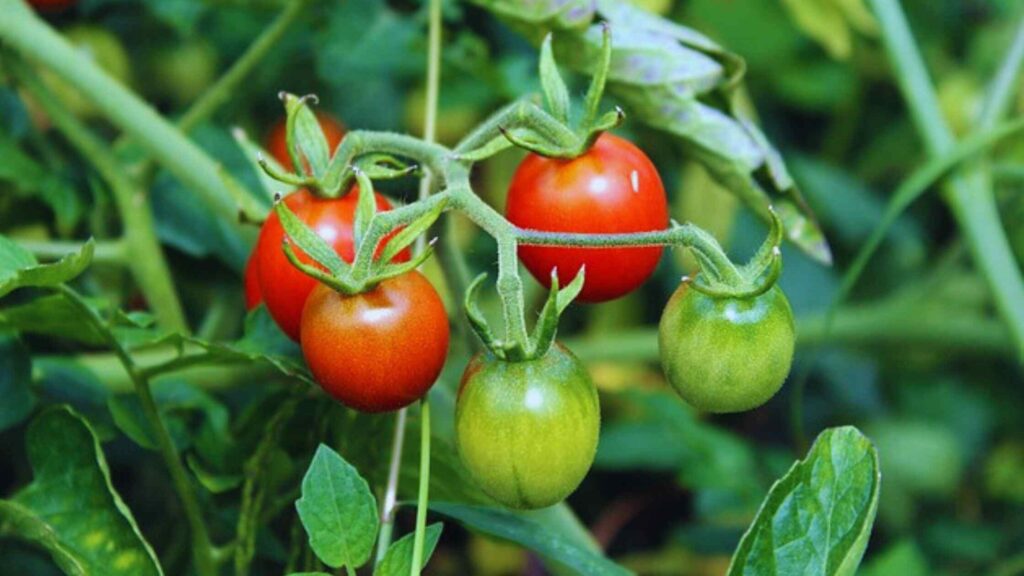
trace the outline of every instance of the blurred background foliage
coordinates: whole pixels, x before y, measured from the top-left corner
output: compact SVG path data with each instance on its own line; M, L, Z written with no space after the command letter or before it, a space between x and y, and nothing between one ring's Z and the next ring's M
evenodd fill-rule
M747 95L768 137L781 149L796 181L820 219L835 256L835 267L823 267L786 245L783 286L796 313L801 342L790 383L767 406L746 414L708 418L696 415L668 391L659 372L652 329L679 277L694 268L681 254L666 254L654 279L639 292L609 305L573 307L561 333L589 366L602 392L605 419L595 470L569 502L613 558L642 574L720 574L768 487L806 447L806 439L827 425L856 424L874 441L881 455L883 482L879 516L862 573L873 575L1024 574L1024 375L983 280L973 268L953 218L937 194L928 194L899 219L828 335L822 317L843 271L880 218L892 189L926 158L877 37L877 24L861 0L632 0L706 34L747 60ZM419 132L422 123L426 13L419 1L330 0L314 3L231 101L191 135L240 180L257 189L256 178L229 133L235 125L259 140L283 114L276 92L316 93L322 108L353 128ZM82 0L75 9L48 17L67 37L168 116L177 116L239 56L282 7L283 0ZM0 232L21 240L113 235L109 194L59 138L48 138L45 115L9 85L0 87ZM985 90L1024 11L1019 0L939 0L903 3L935 82L946 119L960 136L971 130ZM446 2L439 140L451 144L497 106L537 88L535 48L487 13L464 2ZM224 306L224 334L239 331L242 311L239 275L248 248L221 243L213 219L175 180L161 173L152 188L153 209L192 323L210 306ZM29 338L27 343L52 355L36 357L31 368L39 399L70 401L88 414L106 439L115 481L153 542L176 542L160 525L175 502L147 497L168 487L156 458L117 435L130 427L131 406L110 410L98 375L60 358L61 343ZM678 140L628 121L621 130L655 159L670 194L674 217L709 228L738 260L750 254L766 233L762 223L681 152ZM258 420L278 398L264 385L234 386L218 401L185 381L163 385L175 427L214 429L231 420ZM430 570L438 574L532 574L539 568L521 549L448 527ZM1019 260L1024 256L1024 144L1018 138L995 148L993 166L1001 216ZM17 464L0 470L0 494L25 483L21 414L0 408L0 459ZM478 191L498 208L519 156L514 151L486 162L475 174ZM391 425L338 424L341 444L367 443L366 466L381 468ZM450 241L458 242L475 270L495 267L492 242L456 217ZM128 309L141 303L123 270L100 267L89 279ZM26 366L24 342L0 337L0 388ZM28 549L0 541L0 565L35 566L32 575L53 572ZM71 93L63 98L99 131L117 136L91 106ZM269 558L286 554L281 543L269 537L259 543ZM281 481L302 471L284 455L279 455ZM412 198L413 184L386 189L397 198ZM220 462L215 447L199 446L207 464ZM1014 116L1024 112L1024 90L1019 90ZM449 360L451 378L463 364ZM211 473L210 482L233 479Z

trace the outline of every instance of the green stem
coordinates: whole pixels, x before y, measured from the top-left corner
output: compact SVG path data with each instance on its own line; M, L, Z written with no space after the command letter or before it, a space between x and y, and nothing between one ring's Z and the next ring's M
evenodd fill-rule
M192 537L192 551L196 571L201 576L216 576L217 571L213 556L214 548L210 540L195 491L167 429L154 398L148 380L137 367L132 358L110 330L105 321L85 301L78 293L62 284L58 289L89 321L114 352L133 384L140 401L144 413L151 425L155 434L159 450L170 473L174 485L183 506Z
M428 397L424 397L421 401L421 445L419 479L419 489L417 503L416 527L415 531L413 552L410 576L416 576L420 574L423 561L426 522L429 494L430 461L431 441L430 410Z
M1019 358L1024 359L1024 282L1000 221L988 176L982 167L969 167L960 177L950 179L945 188L945 197L959 223L976 264L987 279L998 309L1009 329L1017 348ZM955 146L955 140L941 114L937 98L921 56L915 43L904 14L897 0L870 0L881 25L883 39L899 85L910 107L911 114L931 156L942 156ZM1002 111L1004 96L989 97L992 106L988 106L983 120L994 121ZM1011 50L1009 65L1003 67L1011 77L1016 76L1024 50ZM994 85L1008 95L1012 82L999 82Z
M45 240L29 240L17 239L18 244L32 253L38 258L45 261L57 260L71 254L78 253L85 242L75 241ZM94 252L92 261L96 263L115 264L126 264L128 260L128 248L123 240L94 241Z
M12 58L10 69L45 110L53 122L82 155L93 165L110 188L124 229L125 261L139 287L160 323L171 331L187 333L188 327L164 254L156 236L153 215L146 205L144 193L128 178L104 143L57 101L53 95L24 64Z
M196 194L207 210L222 221L235 238L252 241L256 231L238 221L238 206L228 192L224 180L231 178L217 163L146 103L102 70L93 60L82 55L20 0L0 0L0 40L27 58L50 69L90 101L114 124L148 150L158 162ZM136 212L143 213L134 202L140 198L132 198Z

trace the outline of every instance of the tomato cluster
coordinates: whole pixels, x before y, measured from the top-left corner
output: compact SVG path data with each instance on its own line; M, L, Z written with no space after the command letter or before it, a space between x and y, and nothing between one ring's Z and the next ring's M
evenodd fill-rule
M347 405L368 412L390 411L421 399L441 372L449 345L448 319L443 303L427 279L415 271L388 278L366 292L346 296L302 273L286 259L282 245L287 235L275 212L265 222L245 276L246 306L253 307L262 302L285 333L300 343L310 371L326 392ZM599 397L584 365L568 350L558 343L514 358L495 348L476 355L465 369L457 395L455 421L456 445L466 468L488 495L511 508L539 508L559 502L576 489L594 461L600 429ZM667 380L684 399L698 409L713 412L734 412L758 407L778 391L789 371L794 345L794 324L788 302L776 286L754 296L714 296L684 281L666 306L659 329L660 354ZM506 213L508 220L522 229L564 233L615 234L664 230L669 223L667 197L656 169L639 147L606 132L581 156L566 161L530 154L522 161L510 184ZM599 303L631 293L651 276L663 252L660 246L589 248L553 246L519 246L517 255L535 278L549 288L554 270L565 280L586 269L579 300ZM353 226L359 194L355 188L340 198L328 200L299 189L283 200L291 212L351 263L354 256ZM272 134L268 147L283 164L289 165L283 122ZM333 149L344 131L337 123L318 117ZM377 211L392 209L386 198L376 195ZM396 261L409 260L408 250L397 254ZM296 247L299 260L313 262Z

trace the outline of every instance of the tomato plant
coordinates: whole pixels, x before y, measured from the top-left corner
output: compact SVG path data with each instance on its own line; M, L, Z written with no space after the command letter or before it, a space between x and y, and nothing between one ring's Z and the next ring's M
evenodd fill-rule
M297 342L300 337L300 323L304 306L310 293L316 285L316 281L297 270L288 261L282 249L285 237L284 231L276 214L271 214L263 224L254 253L254 266L258 269L259 290L270 314L286 334ZM320 198L305 190L300 190L286 196L283 201L302 221L315 230L318 235L330 243L332 247L342 258L350 261L354 258L353 229L358 193L356 188L337 200ZM392 208L390 203L384 196L376 195L376 204L379 209L386 210ZM400 262L410 258L406 250L395 257ZM300 259L311 261L307 256L299 252Z
M599 402L597 392L583 364L561 345L555 345L540 359L518 362L503 361L487 353L477 355L471 360L462 377L456 402L455 439L462 461L487 494L502 504L515 508L541 508L557 503L574 491L590 469L596 451L600 426Z
M316 287L309 296L302 315L301 342L303 354L315 379L326 392L346 405L365 412L391 411L406 406L421 398L434 383L443 368L448 351L449 330L447 313L437 292L422 274L414 271L386 280L367 292L350 296L342 295L323 285Z
M790 371L795 341L794 321L788 301L780 290L773 288L761 295L743 298L707 296L684 282L672 296L665 308L659 327L659 346L662 364L669 383L688 403L701 410L712 412L738 412L752 409L764 403L780 389Z
M546 231L592 233L618 233L641 232L664 229L668 221L667 201L661 180L655 167L641 150L625 139L605 132L586 153L572 160L551 159L531 154L519 165L509 189L506 211L509 220L520 227ZM662 247L618 248L578 248L523 246L518 249L522 262L538 281L548 286L551 271L556 268L563 277L572 277L585 265L587 279L580 297L580 301L599 302L620 297L636 289L653 273L662 253Z
M1019 2L737 2L727 8L714 0L477 0L451 7L442 2L146 2L91 0L44 18L27 0L0 0L0 541L0 574L256 575L648 574L1011 574L1020 563L1021 394L1024 283L1013 247L1021 174L1020 74L1024 42ZM975 106L942 115L967 83ZM121 43L122 56L104 57L90 45Z

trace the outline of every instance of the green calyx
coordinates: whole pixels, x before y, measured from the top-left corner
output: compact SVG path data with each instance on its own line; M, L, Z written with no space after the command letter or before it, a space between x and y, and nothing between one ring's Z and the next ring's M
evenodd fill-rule
M347 192L349 184L358 169L374 180L393 179L417 174L420 166L407 163L392 154L381 152L365 154L357 158L348 158L340 149L332 156L324 130L310 106L318 101L315 95L298 96L282 91L279 96L286 108L286 143L294 171L290 171L273 160L259 154L258 165L270 178L296 188L304 188L319 196L336 198Z
M466 291L464 303L468 320L473 329L489 351L499 359L512 362L527 361L543 357L550 349L555 340L559 318L564 311L579 294L583 287L586 270L581 269L577 275L564 289L560 289L556 268L551 274L551 289L532 332L524 339L509 335L502 339L497 339L476 303L480 287L487 276L486 272L477 276ZM501 294L502 300L515 295ZM505 308L510 307L503 302Z
M769 234L753 257L744 266L736 266L726 258L714 258L696 245L690 247L701 268L696 276L683 278L683 283L690 283L692 288L708 296L719 298L751 298L763 294L772 288L778 280L782 269L781 246L784 230L780 219L774 209L770 205L771 226Z
M511 122L494 126L492 132L496 133L492 139L471 150L458 150L460 159L474 161L488 157L512 145L522 148L546 157L570 159L584 154L602 133L621 124L626 116L620 107L601 115L599 109L608 75L611 59L611 28L605 23L603 30L603 42L600 60L585 97L583 113L577 118L573 118L570 94L565 82L558 70L553 53L551 33L546 37L541 47L539 72L542 88L544 108L531 101L524 104L532 110L505 118Z
M355 258L351 264L345 262L329 244L304 223L279 198L274 208L287 235L282 247L289 262L304 273L345 295L353 295L371 290L382 281L415 270L432 255L433 241L426 249L407 262L392 263L393 259L409 246L435 222L445 208L444 200L434 202L430 209L413 220L381 245L382 237L393 229L392 222L384 222L386 215L377 212L372 182L366 173L358 168L352 168L359 185L359 195L353 227L353 235ZM295 250L295 245L311 258L316 264L303 263Z

